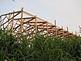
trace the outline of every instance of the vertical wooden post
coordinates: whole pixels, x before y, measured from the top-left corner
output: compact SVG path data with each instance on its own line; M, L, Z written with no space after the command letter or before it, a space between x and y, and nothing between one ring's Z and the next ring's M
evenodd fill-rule
M23 16L23 7L21 10L21 19L20 24L21 24L20 28L20 32L23 32L23 18L22 20Z
M43 26L42 31L44 31L44 24L41 26ZM44 34L44 32L41 33Z
M56 27L56 20L54 20L54 24Z
M55 25L54 23L55 27L55 36L57 36L57 30L56 25L57 27L56 23L56 19L55 21Z
M48 23L46 23L47 31L47 37L49 33L48 32Z
M37 19L35 15L35 33L36 35L38 31L37 24Z
M68 30L68 26L66 30L67 32Z
M11 30L13 34L13 27L14 15L14 10L13 13L13 17L11 25Z
M66 27L66 31L68 32L68 27ZM69 37L69 35L66 36ZM68 33L67 32L67 34L68 34Z
M4 23L4 19L1 18L1 20L2 29L5 30L4 25L2 25ZM5 19L7 17L5 14Z
M9 14L7 18L8 20L7 30L10 30L11 28L11 24L10 23L12 22L9 23L10 20L8 19L10 19L12 14Z
M63 31L63 38L65 35L64 30L61 31ZM63 25L62 28L63 29Z
M75 34L77 37L77 32L75 30Z
M2 24L1 21L2 23L1 17L0 15L0 25ZM1 29L1 25L0 27Z
M79 26L79 33L81 33L81 26Z

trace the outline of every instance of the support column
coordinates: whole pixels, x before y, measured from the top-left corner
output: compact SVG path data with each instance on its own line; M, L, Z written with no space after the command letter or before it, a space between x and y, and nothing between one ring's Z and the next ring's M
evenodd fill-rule
M38 30L37 23L37 19L35 15L35 34L37 34Z
M23 32L23 18L22 20L23 16L23 7L21 10L21 18L20 25L21 23L20 28L20 32Z
M55 21L55 36L57 36L57 32L56 23L56 19Z
M11 24L11 30L13 34L13 27L14 15L14 10L13 13L13 18Z

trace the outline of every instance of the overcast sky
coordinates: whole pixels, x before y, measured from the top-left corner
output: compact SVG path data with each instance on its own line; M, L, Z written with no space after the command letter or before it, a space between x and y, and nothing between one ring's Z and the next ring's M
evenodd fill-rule
M67 25L68 26L70 31L78 31L79 30L78 26L81 25L81 0L14 0L16 1L8 0L0 0L0 14L15 10L20 10L23 6L24 8L24 10L32 13L35 15L39 16L48 20L48 21L53 23L55 19L56 21L57 19L57 25L60 26L64 26L64 29Z

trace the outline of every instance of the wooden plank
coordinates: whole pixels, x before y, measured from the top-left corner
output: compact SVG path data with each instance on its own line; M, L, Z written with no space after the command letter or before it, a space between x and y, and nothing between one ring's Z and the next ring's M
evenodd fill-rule
M8 13L6 14L0 15L0 17L8 15L15 13L20 13L22 11L17 11L15 12Z

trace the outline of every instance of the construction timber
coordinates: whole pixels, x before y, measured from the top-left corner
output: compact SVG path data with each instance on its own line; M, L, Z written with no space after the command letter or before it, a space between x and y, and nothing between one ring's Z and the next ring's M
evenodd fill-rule
M31 38L37 34L35 33L39 33L42 34L46 36L55 36L64 37L68 37L73 36L73 33L68 32L68 28L67 30L64 30L64 29L57 26L55 21L55 24L50 23L40 18L29 13L25 11L24 12L22 8L20 11L15 11L17 12L13 11L13 12L1 15L0 16L0 28L7 30L11 30L13 34L19 35L17 34L23 34L27 36L27 38Z

